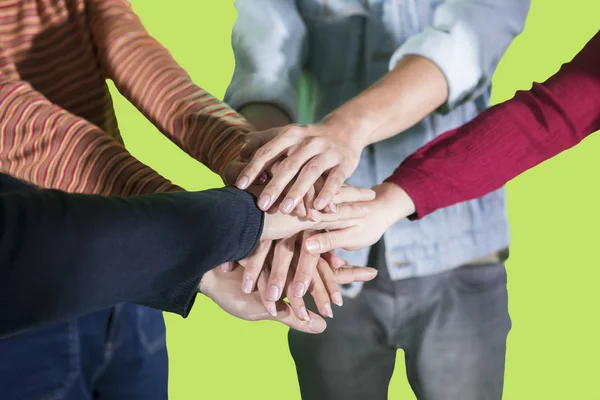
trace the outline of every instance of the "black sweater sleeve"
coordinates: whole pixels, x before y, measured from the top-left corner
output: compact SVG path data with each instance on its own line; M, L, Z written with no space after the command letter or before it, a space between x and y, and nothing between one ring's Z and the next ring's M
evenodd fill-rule
M0 173L0 336L35 327L42 324L71 318L124 302L135 302L186 316L195 298L197 284L205 272L225 262L244 258L254 250L262 233L263 213L256 207L252 195L234 188L227 188L197 192L182 192L125 198L70 194L57 191L35 189Z

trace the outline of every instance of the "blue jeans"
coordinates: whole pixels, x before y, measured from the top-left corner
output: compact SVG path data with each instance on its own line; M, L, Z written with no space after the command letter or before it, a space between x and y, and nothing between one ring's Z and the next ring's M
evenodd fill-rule
M312 335L289 331L290 349L296 365L303 400L388 400L388 388L395 364L397 349L404 349L407 377L418 400L500 400L502 396L507 335L511 326L507 305L506 271L503 263L466 266L431 276L394 281L389 277L382 252L384 247L378 244L372 253L370 265L379 267L379 274L375 280L367 283L357 298L345 299L343 307L337 308L324 334Z
M61 323L0 340L0 398L9 400L118 400L167 399L167 387L168 367L165 340L165 325L161 312L146 307L129 304L124 304L113 308L93 313L67 322Z

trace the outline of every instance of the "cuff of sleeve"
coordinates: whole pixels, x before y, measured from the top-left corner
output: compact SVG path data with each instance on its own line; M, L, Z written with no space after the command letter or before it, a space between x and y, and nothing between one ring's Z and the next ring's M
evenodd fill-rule
M173 288L164 291L157 297L151 300L147 300L139 302L140 304L160 310L177 314L185 318L189 315L195 301L198 291L198 286L202 277L197 277L184 282Z
M234 109L239 111L244 106L253 103L267 103L275 105L288 115L291 121L298 121L298 97L295 88L284 82L267 82L267 80L258 76L249 76L243 79L234 79L228 89L225 95L224 101Z
M394 183L403 189L412 200L415 206L415 213L408 217L409 220L418 220L431 213L437 210L438 198L437 194L430 185L426 177L418 170L407 167L401 165L385 182Z
M466 28L459 25L454 25L447 32L428 26L422 33L412 36L399 48L395 51L390 60L389 69L393 69L401 58L407 55L418 55L426 58L435 63L445 76L448 83L449 96L447 102L439 108L439 112L445 113L450 111L462 103L477 96L480 90L486 87L487 83L480 62L481 56L477 40Z
M256 199L252 194L234 187L226 187L222 189L231 193L239 197L249 207L240 207L240 210L249 210L245 216L245 222L238 250L235 254L234 260L240 260L249 256L257 247L261 237L264 223L264 212L259 209L256 205Z

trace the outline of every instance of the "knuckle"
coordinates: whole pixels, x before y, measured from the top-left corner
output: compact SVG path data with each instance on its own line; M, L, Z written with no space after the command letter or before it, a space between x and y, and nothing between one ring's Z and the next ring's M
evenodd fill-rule
M326 141L324 138L316 136L313 136L309 141L310 145L316 147L321 148L325 146L326 142Z
M273 149L271 145L268 144L261 147L255 152L256 158L263 158L270 157L273 151Z
M307 172L310 174L319 174L322 169L321 165L319 161L315 159L315 160L310 161L307 165Z
M336 236L330 234L325 236L325 243L324 243L326 248L336 248L336 245L338 241Z
M285 171L286 170L295 170L297 169L299 164L297 159L294 157L288 157L280 163L280 168Z
M287 271L279 270L275 271L272 271L271 278L271 282L276 285L278 286L282 286L285 282L287 278Z

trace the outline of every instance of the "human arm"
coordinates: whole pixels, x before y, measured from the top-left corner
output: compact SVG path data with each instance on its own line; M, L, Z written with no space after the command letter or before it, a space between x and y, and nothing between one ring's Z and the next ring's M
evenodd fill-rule
M597 33L574 58L571 62L564 64L556 74L543 83L534 83L531 91L518 91L514 98L490 108L472 121L461 127L446 133L429 143L405 160L388 180L402 187L416 204L416 217L422 217L440 208L479 197L501 187L511 179L542 162L574 146L590 134L600 129L600 33Z
M121 93L153 123L164 134L185 152L205 165L217 174L224 176L227 165L237 156L243 143L243 134L250 129L246 121L225 104L195 84L185 70L174 60L169 51L149 34L127 0L93 0L88 2L93 37L96 44L103 69Z
M123 302L135 302L186 316L191 307L199 280L205 272L222 263L243 258L253 251L263 232L263 213L258 210L251 195L236 189L228 188L192 193L185 192L125 198L71 194L50 190L39 190L23 185L14 184L14 180L4 175L0 175L0 262L1 268L0 291L0 335L80 315Z
M133 195L157 192L180 191L179 187L159 175L149 167L138 161L118 142L109 134L93 124L55 105L26 82L12 79L0 73L0 109L2 113L0 120L0 165L2 170L20 179L40 187L59 189L71 192L91 193L107 195Z
M274 240L293 235L303 229L324 228L341 219L357 218L364 213L349 208L343 210L336 216L324 214L322 223L299 219L278 213L262 213L256 206L252 194L231 187L201 192L181 192L132 197L107 197L66 193L52 190L39 190L5 175L0 175L0 322L0 335L6 334L87 313L123 302L133 302L186 316L193 303L198 282L205 272L223 263L243 259L253 252L259 240ZM213 300L218 301L232 293L212 293Z
M355 227L314 236L306 244L309 251L317 253L340 247L358 248L367 246L386 229L386 225L408 216L414 219L423 217L438 209L479 197L499 188L518 175L565 150L569 149L600 128L600 33L597 33L575 57L572 61L562 66L558 72L543 83L535 83L530 91L518 91L514 98L490 108L462 127L449 131L427 144L405 160L385 183L375 188L378 197L372 202L365 205L373 210L380 210L356 222ZM361 237L355 236L360 227L364 228Z
M357 167L360 152L366 145L383 140L407 129L435 110L443 112L451 110L464 102L480 96L488 87L497 64L507 47L523 27L530 1L515 1L489 0L483 1L464 0L444 2L436 8L432 24L410 38L392 55L389 73L368 89L334 111L320 124L308 127L291 126L277 133L277 138L262 148L242 173L238 184L252 179L273 161L293 147L300 148L281 163L284 167L265 189L264 195L275 200L288 183L297 176L294 185L287 194L289 200L297 202L316 178L327 171L327 183L315 201L315 208L322 209L342 183Z

